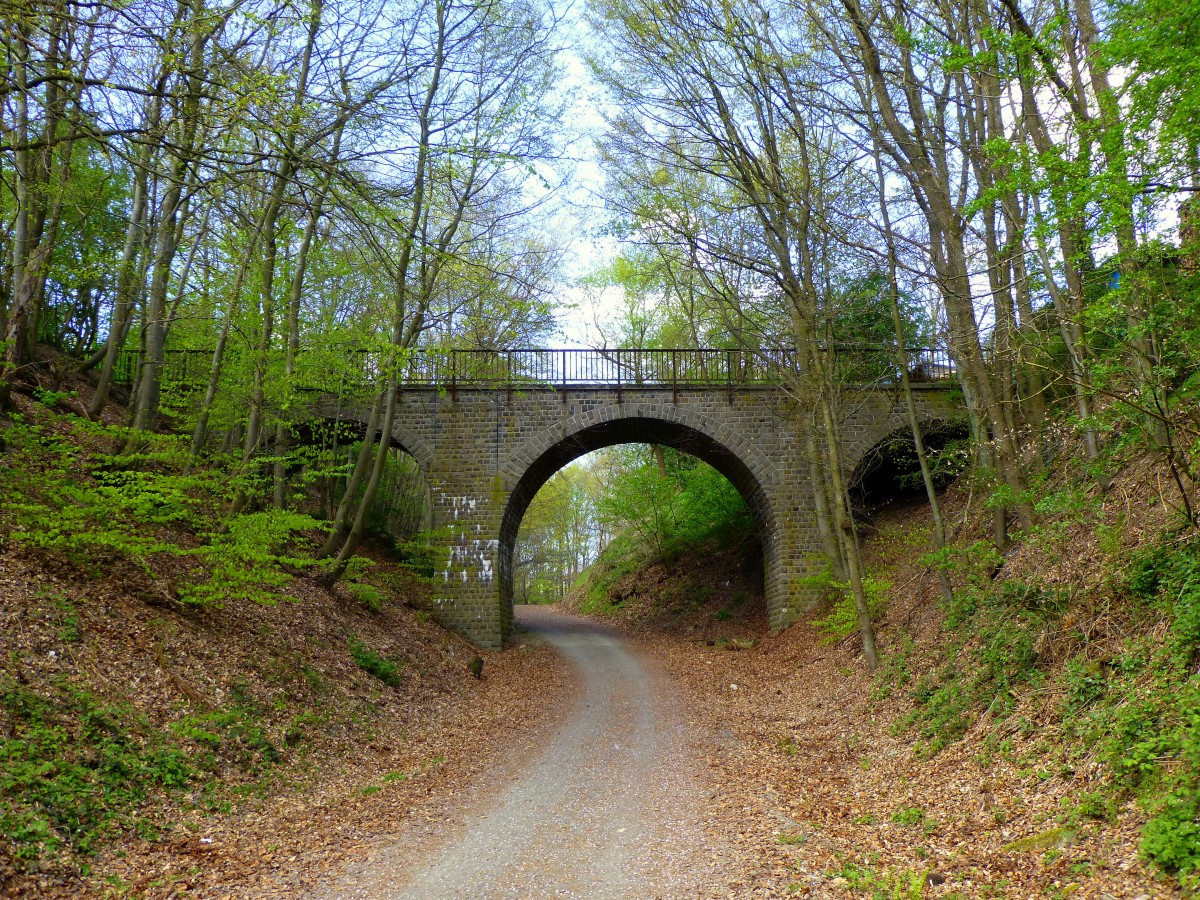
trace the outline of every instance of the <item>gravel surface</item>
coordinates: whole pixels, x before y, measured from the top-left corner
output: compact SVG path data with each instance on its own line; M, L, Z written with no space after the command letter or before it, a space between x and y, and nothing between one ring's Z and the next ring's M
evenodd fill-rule
M536 607L518 609L519 624L557 649L573 664L585 686L579 700L560 728L527 756L527 764L498 792L481 784L474 803L449 813L414 853L413 841L397 841L345 875L318 897L404 898L657 898L721 896L711 879L722 855L710 842L703 825L704 777L693 765L687 725L666 681L643 663L615 633L596 625Z

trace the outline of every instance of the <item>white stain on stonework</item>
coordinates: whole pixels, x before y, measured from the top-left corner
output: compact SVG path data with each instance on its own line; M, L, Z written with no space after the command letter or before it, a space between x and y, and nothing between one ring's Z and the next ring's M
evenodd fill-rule
M451 496L449 498L452 515L454 520L458 521L460 517L460 513L464 516L475 512L477 504L477 499L469 496Z
M471 524L463 523L450 526L455 536L448 550L447 565L443 571L443 582L460 581L464 584L473 579L490 584L495 578L495 558L499 548L499 540L479 537L468 539ZM464 497L448 497L450 509L456 522L462 516L475 512L479 502L474 498ZM474 535L481 535L485 532L481 523L474 523Z

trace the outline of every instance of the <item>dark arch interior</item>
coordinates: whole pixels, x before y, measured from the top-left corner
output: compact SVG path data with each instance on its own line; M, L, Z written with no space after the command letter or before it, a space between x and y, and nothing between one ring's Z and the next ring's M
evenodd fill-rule
M341 417L335 418L325 417L299 423L293 427L293 435L299 443L310 445L318 444L336 431L340 443L362 440L366 432L366 422L352 417ZM399 450L412 455L411 451L393 436L390 442L391 449Z
M869 521L873 512L894 501L914 501L926 497L911 430L905 427L893 432L874 445L859 462L850 479L850 494L856 516ZM936 420L921 424L927 453L932 461L953 442L968 436L968 428L965 422L950 420ZM943 468L940 474L935 471L935 483L939 491L954 477L952 468Z
M555 473L575 459L596 450L623 443L653 443L675 448L706 462L727 478L745 499L753 512L761 532L766 536L773 524L773 514L762 486L746 464L725 446L696 430L678 423L646 418L632 418L598 424L567 437L542 454L526 471L512 492L501 521L498 563L502 601L506 612L511 610L513 595L513 553L522 519L536 493Z

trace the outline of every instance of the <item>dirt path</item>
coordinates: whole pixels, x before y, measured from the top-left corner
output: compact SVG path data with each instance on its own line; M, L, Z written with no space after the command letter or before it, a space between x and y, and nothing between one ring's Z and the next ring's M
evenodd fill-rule
M482 785L467 808L451 812L424 842L426 851L414 853L410 841L399 840L344 876L321 897L435 898L539 898L550 897L629 898L718 896L724 893L709 883L716 856L703 827L704 781L690 758L687 725L664 679L653 674L612 631L545 609L527 608L518 610L520 624L551 644L575 665L585 686L575 709L506 786L495 792Z

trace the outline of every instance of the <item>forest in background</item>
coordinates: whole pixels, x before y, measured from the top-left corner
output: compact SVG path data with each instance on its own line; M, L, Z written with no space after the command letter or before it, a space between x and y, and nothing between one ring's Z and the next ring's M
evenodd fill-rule
M607 230L625 249L586 285L615 288L626 308L611 338L624 346L727 347L762 353L794 347L785 379L801 410L797 437L809 460L825 554L858 601L867 655L874 663L847 481L836 439L843 382L869 380L871 373L838 371L835 347L866 344L893 356L902 381L925 376L922 350L948 348L984 468L993 473L998 546L1010 522L1027 529L1037 520L1029 491L1056 451L1052 412L1068 415L1095 461L1114 416L1134 421L1170 468L1184 517L1195 523L1194 430L1179 412L1196 362L1195 235L1198 139L1192 7L1158 0L892 4L776 5L595 2L586 8L587 29L537 2L193 3L83 6L66 1L6 5L3 40L4 125L0 404L16 384L56 392L60 376L38 374L36 345L55 345L99 379L86 416L102 414L119 365L133 365L126 450L163 425L188 438L184 459L218 458L236 483L227 516L261 505L283 511L313 470L349 467L323 555L337 576L354 556L387 467L396 388L416 348L497 350L542 342L553 333L565 240L548 226L570 172L569 96L560 86L565 43L579 44L603 93L600 153ZM378 411L359 454L315 431L305 399L320 388L377 400ZM167 352L180 350L192 370L185 380Z

